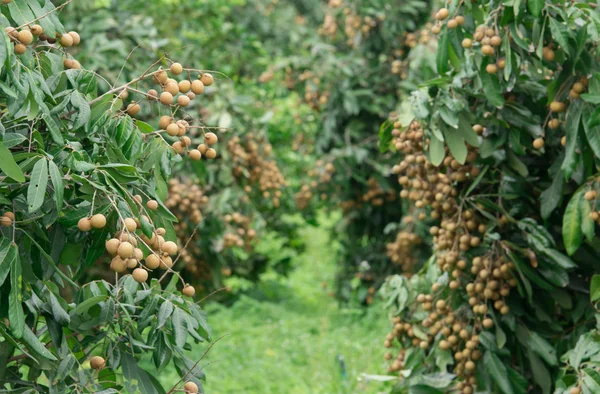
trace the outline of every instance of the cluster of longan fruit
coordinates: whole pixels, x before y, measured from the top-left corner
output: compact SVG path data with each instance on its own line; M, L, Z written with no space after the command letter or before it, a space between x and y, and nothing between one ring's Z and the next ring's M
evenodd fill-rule
M329 91L321 91L317 85L313 83L307 83L305 88L304 99L305 103L309 105L313 109L319 111L328 103L330 94Z
M198 145L196 149L190 149L193 140L185 134L190 131L191 126L185 119L176 120L170 116L164 115L159 120L159 127L172 137L179 137L178 141L173 142L172 147L175 152L182 155L187 152L187 153L191 160L197 161L204 157L208 159L212 159L216 158L217 154L216 150L212 147L218 142L218 136L212 132L205 133L203 138L204 142Z
M224 235L223 240L223 247L227 248L238 247L242 247L249 251L253 249L257 234L256 230L252 226L252 219L237 212L225 215L224 219L229 229Z
M302 210L306 208L314 195L319 192L318 191L319 186L330 182L332 176L336 170L332 162L325 163L323 160L317 160L315 168L309 170L307 174L309 179L313 179L307 184L302 185L300 191L295 196L295 202L297 207ZM320 193L320 200L326 200L328 197L326 193Z
M0 225L4 227L8 227L12 226L12 225L15 220L15 216L13 212L11 211L6 211L0 218Z
M595 190L588 190L584 195L585 200L589 202L590 203L592 212L589 215L590 219L599 224L600 224L600 211L595 211L597 203L598 196L598 192ZM596 181L596 182L600 182L600 178L599 177Z
M397 49L393 52L393 60L391 62L391 70L392 74L399 75L402 80L406 79L408 77L409 61L406 57L408 52L405 48L411 49L416 47L419 44L427 44L430 40L430 33L428 29L424 29L414 32L404 32L400 40L401 48Z
M398 233L395 240L386 245L387 253L393 263L401 267L403 275L410 277L412 273L416 260L413 256L413 249L422 243L422 238L413 232L403 230Z
M367 181L368 190L361 196L360 201L363 203L367 203L373 206L381 206L387 201L395 201L397 196L395 191L391 190L386 190L379 184L375 178L371 177Z
M272 146L264 141L264 137L256 139L253 133L248 133L243 144L239 137L235 136L228 141L227 148L232 158L234 165L232 172L235 178L239 178L247 176L248 182L244 189L246 193L251 193L256 185L264 199L270 199L275 207L280 206L280 199L282 194L281 189L287 187L288 185L275 160L270 159L272 152Z
M58 41L62 47L69 47L79 44L81 40L80 35L74 31L62 34L57 33L55 38L46 36L43 29L39 24L31 24L19 30L13 27L6 27L5 30L14 46L15 53L20 55L25 53L28 46L32 44L36 38L41 41L45 41L50 44L54 44ZM73 60L70 68L80 68L80 64Z

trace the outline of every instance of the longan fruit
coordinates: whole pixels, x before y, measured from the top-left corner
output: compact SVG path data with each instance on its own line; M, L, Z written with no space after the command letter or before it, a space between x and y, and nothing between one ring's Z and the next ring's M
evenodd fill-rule
M533 141L533 145L535 149L541 149L544 145L545 142L543 138L538 138Z
M155 210L158 209L158 202L155 200L149 200L146 204L147 208L151 210Z
M172 123L172 119L170 116L164 115L159 119L159 128L162 129L167 129L168 126Z
M136 267L137 265L137 260L135 258L131 258L126 260L126 265L128 269L132 269Z
M155 75L156 80L160 83L163 84L167 82L168 78L168 77L167 73L163 70L162 69L158 71L157 71Z
M210 86L213 84L214 80L213 76L209 73L204 73L200 76L200 80L204 85L205 86Z
M165 269L171 268L173 264L173 262L170 256L164 256L161 260L160 268Z
M172 64L171 63L170 70L174 75L178 75L182 73L183 72L183 68L181 64L176 62Z
M454 29L458 26L458 22L454 19L450 19L447 23L447 28L450 29Z
M142 268L137 268L133 270L132 275L135 281L139 283L145 282L148 278L148 271Z
M80 36L77 32L73 31L69 32L68 35L72 37L73 40L72 45L77 45L79 44L81 40Z
M191 84L191 91L195 94L201 94L203 93L205 88L204 83L200 80L194 80Z
M194 93L190 91L191 92L189 92L186 94L190 100L194 100L196 96L195 93Z
M127 259L133 257L134 254L133 249L133 245L129 242L125 241L120 244L117 250L117 254L123 259Z
M11 218L6 216L2 216L0 219L0 224L4 227L10 227L12 224L12 220ZM80 229L81 231L81 228Z
M589 190L584 194L584 198L588 201L591 201L597 198L597 193L593 190Z
M15 220L15 216L13 212L9 211L8 211L3 214L4 217L7 217L14 221Z
M134 195L133 198L137 203L141 204L143 200L141 195L137 194L138 195Z
M92 356L90 360L90 364L91 368L98 370L104 368L105 364L105 359L99 356Z
M216 134L211 132L209 132L205 134L204 139L205 143L209 146L211 146L217 143L218 142L218 138Z
M457 21L458 25L463 25L465 21L465 20L464 16L458 15L460 16L456 16L454 19Z
M187 285L183 288L182 292L185 296L192 297L195 295L195 289L193 286Z
M137 229L137 225L134 219L132 218L128 218L124 219L124 225L127 229L129 232L133 232Z
M167 253L170 255L174 255L177 253L178 249L177 244L171 241L166 241L162 246L162 251Z
M570 389L569 394L581 394L582 391L581 388L577 387L574 387Z
M72 36L68 34L63 34L60 38L60 44L64 47L70 47L73 45L74 41Z
M208 149L208 146L204 144L200 144L200 146L199 144L197 148L201 153L201 154L205 155Z
M106 222L106 217L102 214L97 214L92 216L90 220L91 222L91 226L96 229L100 229L105 227L107 220Z
M187 147L191 145L191 139L188 137L186 136L182 136L184 137L181 137L180 141L182 145L182 146Z
M33 40L33 34L28 30L22 30L18 32L17 36L17 40L22 43L22 44L27 45L31 44Z
M550 105L550 110L553 112L559 113L564 112L565 108L565 104L561 102L556 101L552 101Z
M197 161L201 159L202 155L200 151L196 149L194 149L189 151L189 155L191 160Z
M580 94L584 92L585 91L585 87L583 83L579 82L577 82L573 84L572 90Z
M494 50L492 46L490 45L484 45L481 47L481 51L484 55L489 56L495 55L494 54Z
M160 265L160 258L155 254L150 254L145 260L145 266L148 268L153 270L158 268Z
M567 143L567 139L566 136L562 136L564 137L561 137L561 141L560 142L563 147L565 147Z
M476 366L474 362L469 360L465 364L465 369L468 371L472 371L474 370Z
M180 128L179 127L176 123L170 123L166 128L167 134L171 136L177 136L179 133Z
M79 61L75 60L73 60L70 68L73 69L81 69L81 65Z
M43 34L43 30L42 26L38 25L39 24L35 24L31 26L30 30L32 34L36 36L41 36L39 35Z
M111 260L110 267L112 270L118 273L122 273L126 271L127 267L127 262L120 257L116 256Z
M212 159L216 158L217 154L216 150L212 148L208 148L205 154L205 157L208 159Z
M160 96L160 102L164 105L171 105L173 101L173 95L170 93L166 91L164 92L162 92Z
M179 93L179 86L177 82L173 81L169 81L164 87L164 91L169 93L174 96Z
M89 218L83 217L85 218L81 218L78 222L78 228L80 231L87 232L91 230L92 228L91 220Z
M551 119L548 123L548 127L552 129L557 129L559 128L561 124L559 119Z
M434 25L431 29L432 33L437 35L438 34L440 33L441 29L442 28L438 25Z
M483 326L488 329L492 328L494 325L494 323L492 319L491 318L487 318L483 320Z
M555 52L551 49L547 47L544 47L543 50L542 56L545 60L550 62L554 60L555 58Z
M149 91L148 89L147 96L148 100L153 101L158 100L158 92L154 89L150 89ZM161 118L162 120L162 117Z
M20 44L16 44L14 48L15 52L16 53L20 55L25 53L27 49L25 45L18 43Z
M73 65L73 60L71 59L64 59L63 62L63 66L67 69L71 69Z
M468 38L464 38L462 42L462 47L466 49L471 48L472 46L472 40Z
M191 82L188 80L181 80L178 85L180 94L181 93L186 93L190 91L191 87Z
M187 382L186 382L184 386L184 390L188 393L195 394L199 392L199 388L198 387L194 382L189 381Z
M503 58L499 60L498 60L497 64L498 68L503 69L504 69L506 64L506 60Z
M495 65L497 64L488 64L486 67L486 72L490 73L488 74L493 74L497 73L498 69L499 68Z
M175 153L181 154L186 150L180 141L177 141L172 144L173 149L177 152Z
M441 8L436 14L436 19L442 21L440 20L444 20L448 17L449 13L448 9L444 8Z
M113 256L117 254L118 248L120 244L120 240L115 238L113 238L105 242L105 247L108 253Z
M129 94L129 93L127 89L128 88L124 88L118 95L118 97L122 99L122 100L126 100L128 98Z
M134 102L133 102L129 104L127 108L127 112L130 116L134 116L138 114L141 108L139 104Z
M161 227L159 228L157 228L155 232L157 235L164 236L166 233L166 229Z
M185 107L189 106L191 100L190 99L187 95L181 95L177 98L177 102L179 106Z
M499 36L495 35L490 38L490 43L492 46L499 47L502 43L502 38Z

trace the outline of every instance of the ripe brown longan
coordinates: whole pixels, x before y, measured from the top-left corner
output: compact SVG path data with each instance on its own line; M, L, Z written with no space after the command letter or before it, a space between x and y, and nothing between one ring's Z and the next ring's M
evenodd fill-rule
M448 9L444 8L441 8L436 14L436 19L442 21L440 20L444 20L448 17L449 13Z
M217 143L218 142L218 138L216 134L211 132L209 132L205 134L204 139L206 145L211 146Z
M178 249L177 244L171 241L166 241L162 246L162 251L167 253L170 255L174 255L177 253Z
M177 152L175 153L181 154L186 150L180 141L177 141L172 144L173 149Z
M190 98L186 95L180 95L177 100L177 102L180 106L185 107L189 106L190 102L191 102Z
M458 22L454 19L450 19L447 23L448 30L449 29L454 29L458 26Z
M90 364L91 368L98 370L104 368L105 364L105 359L99 356L93 356L90 360Z
M89 218L85 217L83 218L81 218L78 222L78 228L80 231L87 232L91 230L92 228L91 220Z
M495 55L494 54L494 50L492 46L490 45L484 45L481 47L481 51L484 55L489 56Z
M208 148L206 152L205 157L209 159L213 159L216 158L217 154L216 150L212 148Z
M213 84L214 80L213 76L209 73L203 73L200 77L200 81L206 86L210 86Z
M22 30L18 32L17 36L17 40L23 44L24 45L28 45L32 43L33 39L33 34L28 30Z
M177 124L175 123L170 123L166 128L167 134L171 136L177 136L179 133L179 128Z
M548 123L548 127L552 129L557 129L559 128L561 124L559 119L551 119Z
M168 82L167 83L164 87L164 91L168 92L172 95L174 96L179 93L179 86L177 82L173 80L172 80Z
M178 83L179 88L179 92L182 93L186 93L190 91L191 87L191 82L188 80L183 80Z
M556 101L552 101L550 105L550 110L557 113L564 112L565 108L565 104L561 102Z
M113 238L105 242L105 247L108 253L114 256L115 255L117 254L118 248L120 244L120 240L115 238Z
M124 225L127 229L128 231L133 232L137 229L137 225L134 219L132 218L128 218L124 219Z
M486 67L486 72L490 74L496 74L498 70L498 68L496 64L488 64Z
M135 281L139 283L145 282L148 278L148 271L142 268L137 268L133 270L132 275Z
M159 209L158 208L158 202L155 200L149 200L146 205L148 209L153 210Z
M14 48L15 52L16 53L20 55L25 53L27 49L25 45L18 43L20 44L16 44Z
M205 144L199 144L197 148L203 155L206 154L207 150L208 150L208 146Z
M159 119L159 126L161 129L165 129L171 124L172 120L173 119L169 116L165 115Z
M92 216L90 220L91 222L91 226L96 229L100 229L105 227L107 220L106 222L106 217L102 214L97 214Z
M187 285L183 288L182 292L185 296L192 297L195 295L195 289L193 286Z
M43 34L43 30L42 26L41 26L37 24L33 24L30 29L32 34L36 36L41 36L39 35Z
M129 104L127 108L127 112L130 116L134 116L138 114L141 108L139 104L135 102L133 102Z
M195 94L201 94L203 93L205 88L204 83L200 80L194 80L191 84L191 91Z
M70 47L72 46L74 41L72 36L68 34L62 34L60 38L60 44L64 47Z
M127 267L127 261L123 259L119 256L116 256L111 260L110 267L112 270L118 273L122 273L126 271Z
M172 64L171 63L170 70L174 75L178 75L182 73L183 72L183 68L181 64L176 62Z
M184 389L186 393L195 394L199 392L199 388L198 387L194 382L189 381L185 383L184 388Z
M153 253L146 257L145 262L145 266L149 269L153 269L151 270L157 269L160 265L160 259L157 255Z
M189 155L191 160L197 161L201 159L202 155L200 151L196 149L194 149L189 151Z
M80 35L76 32L74 31L72 31L67 34L70 35L72 39L73 40L72 45L77 45L80 43L81 39Z
M153 101L158 100L158 92L154 89L149 89L147 93L148 100Z
M12 220L10 217L6 216L2 216L0 219L0 224L4 227L10 227L12 224Z
M122 242L119 246L117 250L118 255L123 259L127 259L133 257L134 255L133 249L133 245L131 243L126 241L127 242Z
M541 149L544 145L544 139L542 138L538 138L533 141L533 145L535 149Z
M164 105L171 105L173 101L173 95L170 93L166 91L164 92L162 92L160 96L160 102Z
M472 40L468 38L464 38L462 42L462 47L466 49L471 48L472 46Z
M545 60L550 62L555 60L555 52L551 49L548 47L544 47L543 50L542 56Z

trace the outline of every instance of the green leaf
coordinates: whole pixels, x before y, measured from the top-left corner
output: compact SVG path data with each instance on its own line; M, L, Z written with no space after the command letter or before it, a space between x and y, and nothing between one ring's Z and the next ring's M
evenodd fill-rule
M53 195L55 200L58 212L60 212L62 208L64 196L64 188L63 177L62 173L58 167L53 161L49 161L49 172L51 180L53 185L54 191Z
M380 152L386 152L389 148L391 142L393 138L392 133L393 128L394 130L393 121L387 120L380 126L379 135L379 144Z
M38 210L42 206L46 192L48 177L48 163L45 157L39 160L38 160L33 168L27 194L28 210L30 213Z
M600 375L595 369L587 367L582 370L586 375L583 381L585 388L589 389L590 393L600 393Z
M587 203L584 198L584 194L582 189L574 194L568 204L563 217L563 221L562 232L564 245L568 255L574 254L581 244L583 240L583 235L581 227L581 219L582 205Z
M445 149L444 142L439 140L433 135L430 140L429 153L429 158L431 163L435 166L439 166L445 158Z
M0 242L0 285L1 287L8 275L13 264L13 260L16 259L17 247L11 243L10 238L3 238Z
M11 331L16 338L21 338L23 335L25 327L25 317L22 305L23 300L22 297L22 270L18 254L17 252L11 268L10 276L11 290L9 296L9 311L8 316L9 318ZM11 247L17 248L16 245Z
M600 299L600 274L594 274L591 280L590 291L590 298L591 302L595 302Z
M436 60L436 64L438 73L442 75L448 72L448 63L449 49L448 32L446 26L444 26L439 36L438 46Z
M495 354L490 351L486 351L484 355L483 362L487 371L498 386L503 394L513 394L512 387L508 378L506 368L502 362Z
M479 75L481 80L482 86L483 91L490 105L497 107L502 107L504 104L504 99L498 77L490 74L486 71L486 67L492 60L487 59L484 61L482 61L481 67Z
M139 367L135 358L127 352L122 352L121 359L122 370L125 378L125 385L127 389L127 392L133 393L156 394L164 394L164 389L149 377L151 376L143 369Z
M567 256L553 248L545 248L541 251L547 256L561 267L565 269L571 269L576 267L577 265Z
M579 128L581 121L582 110L583 106L581 100L575 100L569 107L566 117L566 123L565 127L566 135L566 143L565 158L561 167L565 175L565 179L570 179L577 165L578 159L577 149L579 145Z
M173 312L171 321L176 345L181 348L185 345L187 337L187 329L185 325L185 319L183 315L185 312L181 311L179 308L175 308Z
M22 337L23 342L27 344L30 349L41 356L49 360L57 361L57 359L44 345L31 330L28 326L24 326L24 331Z
M3 143L7 148L11 148L17 146L27 139L24 135L17 133L5 133Z
M549 372L547 368L537 355L535 354L529 349L528 353L531 367L532 373L534 380L542 389L542 394L549 394L552 386L552 380Z
M545 4L545 0L528 0L527 2L527 6L530 13L535 17L539 17L543 8Z
M158 314L158 323L156 328L158 329L162 327L166 323L168 318L170 317L172 313L174 308L173 304L169 301L167 300L161 304Z
M0 142L0 169L9 177L20 183L25 182L25 178L23 173L19 166L16 163L9 149L5 146L3 142Z
M566 25L559 22L553 18L549 18L550 26L549 24L552 35L552 38L558 42L563 50L569 55L569 45L568 40L569 42L570 32Z
M550 187L542 192L540 197L541 205L541 215L543 219L547 219L549 217L559 204L563 197L563 191L565 183L563 174L559 171L556 175Z
M528 345L532 351L540 356L545 361L551 366L555 366L558 364L558 360L555 348L545 339L535 332L530 331L527 340Z
M464 139L461 134L454 130L445 126L444 125L443 130L444 138L449 148L452 155L459 163L464 164L468 153L467 148L465 144Z
M594 110L593 106L586 104L584 107L582 116L584 129L587 140L594 154L598 158L600 158L600 125L591 126L591 121L593 116Z
M55 295L51 292L49 292L49 296L52 313L53 318L61 325L66 325L70 322L70 318L68 314L64 309Z

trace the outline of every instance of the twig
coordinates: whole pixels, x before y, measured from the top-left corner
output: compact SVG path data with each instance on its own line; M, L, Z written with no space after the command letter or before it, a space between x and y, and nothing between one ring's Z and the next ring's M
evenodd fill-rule
M20 30L25 27L39 20L44 18L52 13L53 13L60 10L66 6L67 5L74 1L75 0L67 0L65 3L49 11L45 14L16 28L18 30Z

